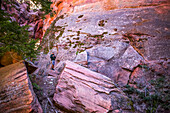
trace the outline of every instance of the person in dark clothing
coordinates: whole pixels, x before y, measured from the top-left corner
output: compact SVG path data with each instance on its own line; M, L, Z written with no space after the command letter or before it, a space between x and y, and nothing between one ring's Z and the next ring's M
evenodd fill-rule
M54 52L52 52L52 54L50 56L52 63L52 65L51 69L54 70L55 61L56 57L54 54Z

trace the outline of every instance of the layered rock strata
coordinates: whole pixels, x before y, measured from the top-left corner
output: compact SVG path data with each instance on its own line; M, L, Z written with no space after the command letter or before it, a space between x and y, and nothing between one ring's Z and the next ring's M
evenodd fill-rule
M27 74L27 71L24 64L21 62L17 62L19 63L12 64L8 66L1 68L0 69L0 78L1 76L0 83L0 112L3 113L3 112L8 113L26 113L30 112L37 113L42 113L42 109L37 99L35 94L34 94L32 86Z
M128 99L120 89L116 87L116 85L107 77L103 75L92 71L79 65L69 61L64 62L66 65L62 73L59 77L58 83L56 87L56 93L55 93L53 98L55 102L56 105L60 108L68 112L77 112L84 113L84 112L88 113L93 112L102 113L116 110L121 109L126 109L126 110L130 109L128 105L127 104L127 99ZM119 101L120 101L121 98L123 104L120 105Z

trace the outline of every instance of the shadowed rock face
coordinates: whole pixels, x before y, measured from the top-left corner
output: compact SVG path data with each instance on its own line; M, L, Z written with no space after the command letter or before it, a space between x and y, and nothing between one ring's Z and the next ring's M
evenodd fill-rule
M66 65L61 75L60 75L58 83L56 87L56 93L55 93L53 98L57 106L67 111L68 112L78 112L82 113L86 112L86 113L90 112L105 113L105 112L117 110L118 106L122 109L129 109L129 107L126 103L128 102L126 97L122 91L118 88L116 88L115 84L108 78L103 75L100 74L92 71L79 65L69 61L65 61ZM119 104L120 99L122 99L122 106L119 106L120 102Z
M28 25L30 26L28 30L30 34L31 39L32 38L39 39L41 40L43 36L43 29L42 31L43 25L43 20L41 18L41 14L43 14L39 11L34 12L34 11L29 8L28 4L24 3L19 3L15 0L14 1L16 2L12 4L6 4L3 0L1 6L2 6L1 9L4 10L10 14L12 14L14 15L10 17L12 21L16 21L20 26Z
M0 70L0 78L1 76L0 83L0 112L3 113L3 112L10 113L8 112L15 113L26 113L30 112L37 113L42 113L42 109L33 91L32 86L28 77L26 68L25 67L23 63L19 62L2 68Z

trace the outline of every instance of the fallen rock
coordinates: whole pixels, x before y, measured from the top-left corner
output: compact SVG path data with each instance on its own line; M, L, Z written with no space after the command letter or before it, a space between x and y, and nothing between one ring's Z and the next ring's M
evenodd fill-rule
M111 79L101 74L92 71L79 65L69 61L65 61L66 65L61 75L60 75L58 83L56 87L56 93L55 93L53 98L56 105L64 110L68 112L78 112L82 113L87 112L95 112L102 113L107 112L110 110L116 110L120 104L118 103L120 98L122 98L123 102L123 106L122 109L128 109L129 107L128 105L124 103L125 102L127 102L127 98L122 91L118 88L116 86L111 80Z
M12 64L8 66L4 67L0 69L0 73L1 77L0 82L0 112L2 113L4 112L9 113L26 113L30 112L35 113L41 113L43 112L41 107L34 92L30 81L27 74L27 71L23 63L21 62L17 62L19 63Z
M131 73L132 72L123 69L119 66L119 62L115 61L111 61L102 66L98 69L98 72L105 75L113 80L113 81L121 86L123 86L127 84L129 79L129 77Z
M148 81L154 78L154 73L151 72L146 69L138 67L132 72L130 79L129 80L129 85L134 87L137 88L143 88L143 87L148 85Z
M87 57L87 52L85 50L84 52L78 53L78 54L75 59L74 62L78 63L79 65L79 63L83 64L87 64L88 56Z
M91 49L87 50L88 51L90 56L92 56L100 58L104 60L117 59L124 54L125 51L129 45L129 44L126 43L121 41L115 41L111 43L110 47L105 47L101 46L99 47L95 47Z
M100 48L96 48L94 51L95 56L96 56L105 60L107 60L111 59L114 55L114 48L110 47L98 47Z
M119 60L121 60L119 62L119 66L121 66L121 67L132 71L134 68L140 64L141 60L143 60L142 56L140 56L137 52L137 50L136 52L132 46L129 46L127 50L125 52L121 57Z

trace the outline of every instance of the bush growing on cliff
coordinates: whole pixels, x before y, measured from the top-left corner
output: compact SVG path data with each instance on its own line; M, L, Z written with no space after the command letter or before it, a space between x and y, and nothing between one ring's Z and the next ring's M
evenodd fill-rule
M152 88L151 89L147 88L142 89L144 90L139 90L135 88L128 85L125 87L124 92L131 98L132 102L132 107L134 103L136 104L137 102L140 106L141 103L145 103L146 106L145 111L146 109L146 113L151 113L166 112L170 110L170 95L169 86L170 86L168 82L168 78L162 75L162 77L159 77L154 80L149 81L151 85Z
M36 45L37 40L36 40L29 38L29 34L28 30L29 26L20 26L17 22L13 21L12 21L10 17L15 16L12 14L8 14L5 7L5 10L1 8L1 7L3 3L6 8L7 4L10 4L10 7L14 7L17 6L12 4L16 4L17 1L13 0L2 0L4 1L0 1L0 57L4 55L4 53L11 51L14 52L19 53L17 54L23 58L21 59L28 59L36 57L36 56L38 53ZM41 7L41 11L46 12L43 14L46 14L50 12L51 11L50 8L51 2L48 0L30 0L32 1L36 4L40 4L42 8Z
M5 52L9 51L13 51L18 53L23 59L27 58L31 58L36 56L37 52L38 51L35 51L36 46L35 45L37 41L38 40L30 39L29 37L28 26L22 26L22 27L16 22L11 20L10 17L12 15L10 15L6 13L2 10L0 10L0 46L0 56L2 56Z

